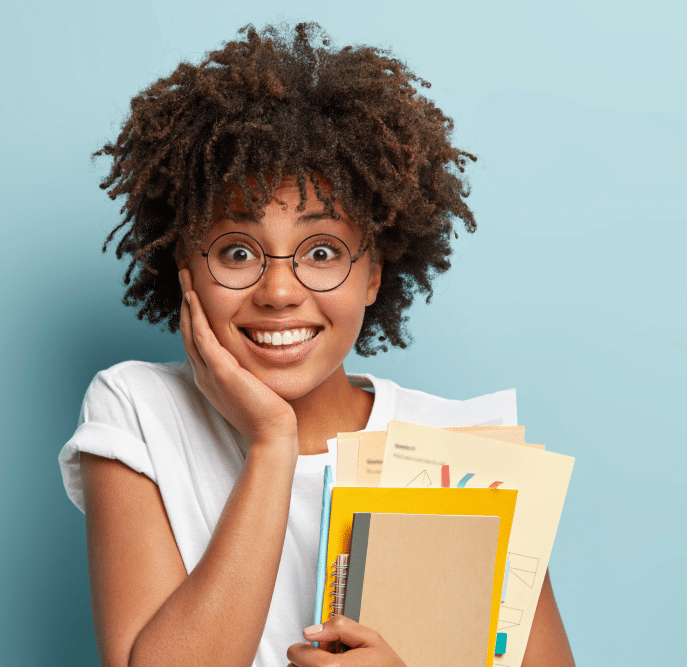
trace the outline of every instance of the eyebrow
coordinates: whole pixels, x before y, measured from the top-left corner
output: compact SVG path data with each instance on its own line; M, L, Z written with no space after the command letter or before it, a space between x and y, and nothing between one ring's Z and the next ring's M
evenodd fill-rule
M296 220L296 226L304 226L309 225L321 220L334 220L333 216L326 212L317 212L300 215ZM260 221L255 219L251 214L240 212L232 212L231 217L229 219L237 223L260 224ZM343 216L339 219L345 221Z

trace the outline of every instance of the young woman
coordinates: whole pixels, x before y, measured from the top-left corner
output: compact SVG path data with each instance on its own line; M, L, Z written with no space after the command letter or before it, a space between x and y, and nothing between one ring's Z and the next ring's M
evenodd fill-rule
M323 467L331 460L326 441L342 431L384 428L391 418L450 425L452 402L400 388L386 380L345 374L342 361L353 347L364 357L390 345L406 347L405 312L417 290L431 296L431 277L449 268L451 218L457 215L471 232L475 223L464 201L468 193L460 174L471 155L450 146L451 121L412 87L420 80L387 53L367 46L332 50L317 26L301 24L292 38L274 28L245 30L245 39L227 43L197 67L185 63L132 100L131 113L117 141L97 153L113 156L113 168L102 184L113 198L124 196L125 219L107 240L126 227L116 255L130 254L125 303L139 306L139 317L181 331L189 363L153 364L129 361L97 374L86 395L78 429L59 457L69 495L86 512L90 585L97 643L102 663L111 667L166 665L347 665L401 667L404 663L378 633L338 615L322 626L303 629L312 617ZM525 665L572 665L572 658L547 575L525 659ZM341 640L353 649L336 656L310 644Z

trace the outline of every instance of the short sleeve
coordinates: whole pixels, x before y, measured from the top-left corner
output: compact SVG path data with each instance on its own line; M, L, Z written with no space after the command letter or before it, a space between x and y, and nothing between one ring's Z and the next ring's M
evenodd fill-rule
M130 399L125 385L121 384L116 373L111 369L97 374L88 388L82 406L77 429L72 437L63 447L58 457L63 481L67 495L80 510L85 513L85 506L80 461L80 452L85 452L120 461L134 470L144 474L157 483L149 452L143 437L138 417Z

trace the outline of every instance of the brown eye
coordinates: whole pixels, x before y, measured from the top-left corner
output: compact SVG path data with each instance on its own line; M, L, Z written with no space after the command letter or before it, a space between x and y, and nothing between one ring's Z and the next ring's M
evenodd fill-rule
M317 264L330 262L339 258L343 255L341 251L335 244L325 243L319 243L309 250L303 259Z
M316 261L320 262L325 261L330 258L330 250L328 253L328 250L320 247L313 250L312 253L312 258Z
M258 258L256 256L248 247L232 244L222 249L219 254L219 258L223 263L232 264L241 264Z

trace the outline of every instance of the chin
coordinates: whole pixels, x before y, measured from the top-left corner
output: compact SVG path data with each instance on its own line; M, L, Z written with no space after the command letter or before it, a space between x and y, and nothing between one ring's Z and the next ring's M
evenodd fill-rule
M320 384L309 382L303 378L286 377L282 378L270 378L260 377L263 383L283 399L289 402L302 398L308 394Z

